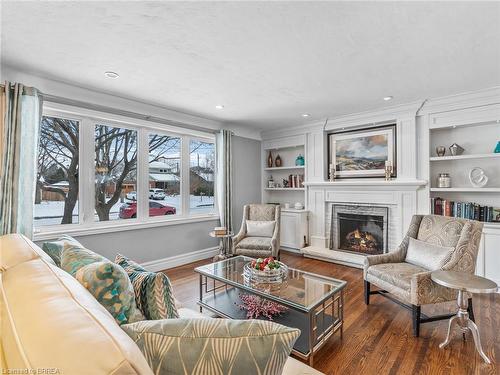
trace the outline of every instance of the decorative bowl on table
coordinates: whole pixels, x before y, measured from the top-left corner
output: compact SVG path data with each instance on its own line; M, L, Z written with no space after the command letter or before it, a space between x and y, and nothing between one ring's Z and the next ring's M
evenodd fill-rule
M269 284L278 283L282 283L286 279L288 272L288 267L283 263L274 259L272 256L268 258L259 258L245 264L243 274L245 281L252 283L265 283Z

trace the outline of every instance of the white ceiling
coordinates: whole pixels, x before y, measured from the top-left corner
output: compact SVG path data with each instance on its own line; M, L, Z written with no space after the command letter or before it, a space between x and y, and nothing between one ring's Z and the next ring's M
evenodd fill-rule
M2 2L2 63L36 75L217 120L266 129L301 124L333 116L500 85L500 2L448 2L192 2ZM120 78L113 80L104 77L103 72L108 70L119 72ZM390 102L381 101L387 94L396 98ZM215 104L224 104L224 110L215 110ZM300 116L305 112L312 114L307 120Z

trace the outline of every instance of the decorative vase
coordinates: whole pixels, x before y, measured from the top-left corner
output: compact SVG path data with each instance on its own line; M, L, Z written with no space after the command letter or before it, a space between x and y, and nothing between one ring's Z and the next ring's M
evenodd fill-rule
M280 154L278 154L275 160L275 167L281 167L282 165L282 160L280 156L278 155Z
M436 148L436 153L439 157L443 157L444 156L446 152L446 148L443 146L439 146L437 147Z
M453 156L457 156L462 154L465 151L464 148L459 145L455 143L449 147L451 155Z
M273 166L273 159L271 151L270 150L268 156L267 160L267 164L268 168L272 168Z
M304 157L300 154L299 154L296 159L295 164L297 166L304 166L305 162Z
M494 151L494 153L500 153L500 142L499 140Z

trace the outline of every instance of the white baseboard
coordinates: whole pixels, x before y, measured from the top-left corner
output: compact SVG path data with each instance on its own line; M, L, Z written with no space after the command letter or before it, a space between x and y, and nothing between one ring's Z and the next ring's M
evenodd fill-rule
M171 268L187 264L196 261L212 257L218 254L219 250L219 247L212 247L210 248L204 249L191 252L184 254L177 255L143 263L141 265L149 271L156 272L162 271Z

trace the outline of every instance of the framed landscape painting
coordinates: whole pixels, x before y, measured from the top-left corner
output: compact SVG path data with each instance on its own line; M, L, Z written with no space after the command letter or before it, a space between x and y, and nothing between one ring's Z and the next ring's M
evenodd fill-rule
M381 127L337 133L333 133L329 135L329 162L334 164L336 172L334 177L338 178L385 177L385 164L388 160L393 167L393 177L396 177L396 125L390 125Z

